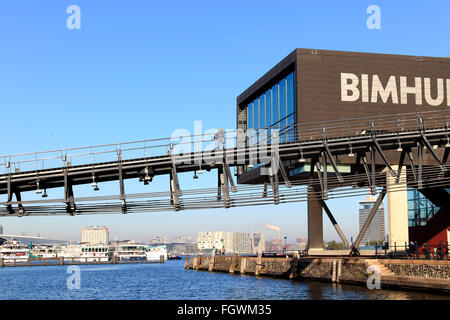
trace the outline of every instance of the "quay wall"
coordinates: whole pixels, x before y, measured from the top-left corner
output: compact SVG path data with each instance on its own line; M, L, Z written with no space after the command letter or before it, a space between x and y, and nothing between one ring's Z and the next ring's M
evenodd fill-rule
M281 278L296 280L307 279L339 283L357 284L366 286L368 278L374 273L368 269L370 265L381 268L381 287L385 287L419 290L435 290L450 293L450 261L444 260L433 261L425 260L411 260L389 259L383 260L343 257L307 257L281 258L245 256L240 256L236 254L232 256L207 256L201 255L193 257L186 257L185 269L204 271L233 273Z

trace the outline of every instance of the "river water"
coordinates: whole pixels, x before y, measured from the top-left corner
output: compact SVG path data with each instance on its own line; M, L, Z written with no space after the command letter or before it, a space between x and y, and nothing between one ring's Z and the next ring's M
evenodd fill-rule
M450 295L446 295L390 290L370 290L362 286L344 285L338 285L313 281L295 281L216 273L202 271L184 270L184 260L171 260L161 264L83 265L75 273L69 272L71 267L67 266L4 267L0 269L0 299L18 299L22 300L45 299L55 300L60 299L115 299L134 300L138 299L179 300L208 300L212 299L235 300L277 299L288 300L324 300L373 299L392 300L396 299L407 300L450 299Z

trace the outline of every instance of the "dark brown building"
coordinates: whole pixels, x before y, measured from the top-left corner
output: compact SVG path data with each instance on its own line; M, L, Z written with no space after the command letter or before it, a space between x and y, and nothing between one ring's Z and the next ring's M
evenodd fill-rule
M245 130L271 127L280 129L280 142L292 141L298 138L295 133L295 128L307 123L385 115L425 112L435 110L447 110L450 106L450 59L429 57L333 51L326 50L296 49L241 94L237 97L237 127ZM253 183L258 181L252 179L258 176L256 168L239 177L239 183ZM386 154L398 157L395 151ZM425 155L424 164L428 161ZM249 168L244 168L243 174Z
M250 103L273 89L274 85L289 74L293 74L294 102L293 108L296 112L295 122L299 123L354 118L386 114L418 112L440 109L450 108L450 59L430 57L333 51L326 50L296 49L289 55L246 90L237 98L237 113L238 127L247 128L247 121L246 110ZM275 118L268 121L274 123Z

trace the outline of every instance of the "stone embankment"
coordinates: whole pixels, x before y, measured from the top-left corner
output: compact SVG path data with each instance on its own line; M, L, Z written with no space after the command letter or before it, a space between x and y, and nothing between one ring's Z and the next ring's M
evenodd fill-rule
M292 258L280 257L264 257L260 254L256 256L240 256L235 254L231 256L209 256L203 255L192 257L186 257L185 269L200 270L215 272L237 273L251 275L293 279L310 279L330 282L358 284L366 286L369 278L379 275L382 288L394 287L405 289L420 289L444 291L450 293L450 260L415 260L385 259L381 260L361 258L339 257L302 257L296 256Z

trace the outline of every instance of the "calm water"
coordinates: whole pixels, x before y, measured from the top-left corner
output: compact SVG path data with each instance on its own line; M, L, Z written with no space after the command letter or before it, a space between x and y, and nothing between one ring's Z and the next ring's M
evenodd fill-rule
M184 260L175 260L160 264L95 265L89 266L80 266L80 289L68 290L67 285L67 279L72 275L67 272L67 266L29 267L9 267L0 269L0 299L137 299L153 299L176 300L191 299L195 300L206 299L298 299L302 300L319 299L327 300L332 299L450 299L450 296L401 291L369 290L364 287L345 285L336 285L311 281L303 282L266 278L258 278L251 276L232 275L224 273L212 273L201 271L184 270Z

